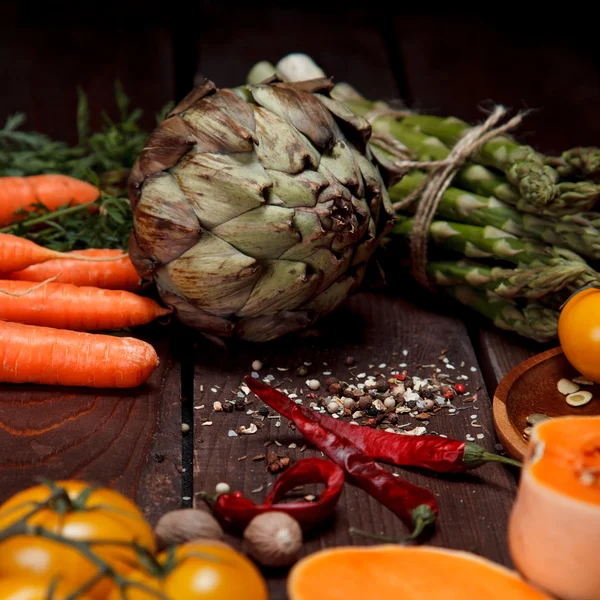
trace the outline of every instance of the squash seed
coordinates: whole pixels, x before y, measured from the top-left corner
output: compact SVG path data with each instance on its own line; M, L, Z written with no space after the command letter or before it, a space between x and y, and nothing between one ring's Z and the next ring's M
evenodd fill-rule
M558 381L557 388L559 392L565 396L577 392L581 387L569 379L563 378Z
M587 391L582 391L570 394L566 397L566 402L571 406L577 407L582 406L586 404L591 400L593 396L591 392Z

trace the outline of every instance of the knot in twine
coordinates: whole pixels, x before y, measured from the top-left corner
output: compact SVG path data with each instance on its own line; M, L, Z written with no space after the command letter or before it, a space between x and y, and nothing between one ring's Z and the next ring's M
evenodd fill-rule
M407 208L420 197L414 216L413 226L410 237L410 253L412 273L416 280L422 285L433 291L434 289L427 275L427 250L430 225L443 195L459 169L470 155L490 140L514 128L522 122L523 114L517 115L504 124L496 127L497 123L506 115L507 111L503 107L497 106L482 125L471 127L456 144L444 160L430 161L419 161L407 159L408 149L401 143L386 136L375 136L375 141L398 158L392 162L400 175L411 169L424 169L430 171L422 185L409 196L393 205L395 211ZM370 123L382 116L393 116L400 119L414 112L377 107L366 116Z

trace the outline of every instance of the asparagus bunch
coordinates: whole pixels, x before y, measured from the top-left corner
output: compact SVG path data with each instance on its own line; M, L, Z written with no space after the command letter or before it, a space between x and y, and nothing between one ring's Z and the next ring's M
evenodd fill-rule
M534 238L545 243L565 248L591 259L600 259L600 213L582 213L564 216L559 219L554 219L521 212L494 197L467 192L463 189L451 186L444 192L436 214L446 219L481 226L492 225L506 232L522 238ZM426 179L426 173L416 170L407 174L388 190L392 201L399 202L409 197L422 186Z
M600 195L600 185L590 181L569 182L560 180L559 172L547 163L547 158L529 146L520 146L508 134L491 139L471 156L475 161L504 173L508 181L513 184L524 201L538 208L550 207L551 211L555 205L559 210L566 206L586 210L594 205ZM438 139L448 146L452 146L472 128L469 124L454 117L445 118L427 115L409 115L401 122L404 127L411 128ZM565 160L565 167L562 172L571 174L566 166L574 162Z
M469 286L488 291L500 297L512 300L519 298L539 299L551 293L555 293L567 288L572 288L575 281L584 274L585 266L577 264L569 264L549 266L523 267L512 268L492 267L469 260L449 260L445 261L431 261L428 265L428 271L431 278L438 286Z
M442 196L435 219L429 227L430 247L444 251L444 261L431 260L427 266L431 281L456 299L490 319L499 327L539 341L548 341L556 338L559 307L570 294L581 287L600 280L600 275L585 259L600 259L600 212L593 212L600 195L600 148L574 148L557 157L546 156L529 146L521 146L511 135L501 135L483 144L457 172L451 185ZM399 157L424 162L446 160L453 147L472 127L459 119L416 114L406 111L394 113L386 103L368 100L347 83L337 83L329 94L356 114L368 118L372 125L371 150L382 166L393 171ZM389 188L391 200L397 204L398 219L392 233L401 240L412 236L414 220L411 216L419 200L419 193L427 177L427 170L413 170L405 174ZM265 62L257 64L249 75L249 82L257 83L276 73L284 80L297 81L323 77L324 73L310 58L303 55L288 55L275 66ZM417 200L407 206L408 196Z

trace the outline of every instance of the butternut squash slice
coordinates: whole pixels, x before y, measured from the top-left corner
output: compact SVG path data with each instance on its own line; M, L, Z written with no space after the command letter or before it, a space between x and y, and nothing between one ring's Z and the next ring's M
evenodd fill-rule
M600 416L566 416L543 421L533 429L524 463L517 496L509 521L509 544L513 562L522 575L542 589L564 600L600 600Z
M412 547L385 544L371 547L341 547L320 551L304 558L292 568L288 581L288 593L290 600L448 600L452 599L495 600L549 600L549 597L522 580L517 573L471 553L428 546Z

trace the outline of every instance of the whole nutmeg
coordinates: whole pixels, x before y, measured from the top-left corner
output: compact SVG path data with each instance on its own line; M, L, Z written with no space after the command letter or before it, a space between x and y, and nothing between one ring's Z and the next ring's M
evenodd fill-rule
M244 531L244 538L248 554L261 564L268 567L288 567L296 561L303 542L302 530L297 521L285 513L277 511L260 514L252 520Z
M328 387L328 389L329 393L333 395L337 395L341 394L342 390L342 386L339 383L335 382L336 383L331 383Z
M172 544L181 544L192 540L204 538L221 540L224 536L223 530L220 525L214 517L206 511L197 509L179 509L164 514L159 520L155 528L155 533L159 547L163 548Z

